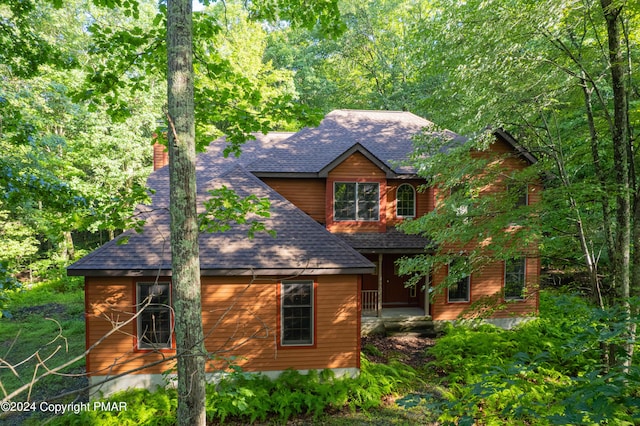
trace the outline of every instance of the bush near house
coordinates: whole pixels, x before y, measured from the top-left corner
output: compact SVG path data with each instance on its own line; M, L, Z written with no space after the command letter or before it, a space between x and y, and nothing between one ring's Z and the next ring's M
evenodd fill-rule
M211 423L284 422L288 419L302 419L308 423L345 425L356 419L363 424L474 424L518 424L537 425L560 424L640 424L640 373L637 356L628 373L616 367L605 369L603 348L613 348L623 337L627 319L616 311L605 311L592 307L580 297L542 291L540 317L511 331L505 331L491 326L470 324L447 328L445 335L437 339L424 358L432 361L414 370L394 360L384 364L375 364L362 357L362 375L355 379L335 379L327 372L314 372L307 376L291 370L274 382L263 376L236 371L220 384L209 386L207 412ZM11 292L9 306L14 317L1 319L0 340L14 344L8 355L21 359L31 354L51 338L51 330L43 326L54 322L42 320L44 316L55 318L63 328L69 345L67 357L81 353L83 345L82 314L82 290L75 281L65 278L46 281L28 290ZM99 411L46 418L53 425L99 424L174 424L177 399L173 389L161 389L155 392L136 390L115 395L107 401L127 404L127 411ZM34 390L37 400L48 399L69 389L83 387L68 377L52 376ZM44 412L32 418L8 417L9 424L42 424ZM15 375L0 370L0 378L7 389L16 387ZM364 345L363 351L374 354L385 347ZM20 377L32 377L33 366L25 366ZM388 395L399 395L396 406ZM418 411L410 412L406 407L416 407Z
M529 425L566 424L638 424L640 420L640 371L636 360L627 373L618 365L605 365L604 361L624 338L627 319L618 311L593 308L580 297L565 295L553 295L542 292L540 319L522 325L513 331L505 331L488 325L449 327L445 334L429 352L436 359L425 367L439 372L441 382L447 385L450 391L446 402L437 408L442 414L440 418L444 423L467 424L525 424Z
M209 384L207 388L207 419L213 422L239 422L243 424L271 420L285 423L289 418L301 416L317 419L328 411L365 410L380 406L384 396L403 392L410 388L417 378L416 371L400 362L387 365L371 363L363 357L361 375L356 378L336 378L330 370L318 371L312 370L306 375L294 370L285 371L279 378L272 380L262 374L246 373L239 370L233 372L216 384ZM153 392L143 389L130 390L112 395L107 401L126 403L127 409L120 411L85 411L79 414L72 413L52 419L51 425L79 425L83 424L102 425L174 425L178 399L174 388L160 388Z

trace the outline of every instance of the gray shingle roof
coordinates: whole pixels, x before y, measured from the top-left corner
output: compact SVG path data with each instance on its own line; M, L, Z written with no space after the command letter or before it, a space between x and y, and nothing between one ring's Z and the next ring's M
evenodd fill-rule
M214 141L197 159L197 181L200 206L209 189L222 185L235 190L241 196L252 194L271 199L271 218L263 219L268 228L276 231L276 238L262 232L248 240L245 227L237 225L223 233L205 233L200 236L200 256L203 275L294 274L354 273L371 272L373 265L351 247L365 251L372 249L423 249L428 243L427 239L398 233L333 235L257 178L254 174L285 173L318 174L332 167L332 163L350 150L364 150L369 157L395 174L414 174L414 168L401 164L412 150L413 136L433 123L407 112L337 110L328 114L317 128L307 128L295 133L273 133L258 136L243 146L241 157L224 158L225 139ZM152 196L152 207L140 206L139 213L146 221L143 233L127 232L67 268L70 275L146 275L150 273L169 274L171 270L169 236L169 185L168 166L151 173L147 185L156 191ZM126 245L117 244L124 239L129 239Z
M200 250L201 268L203 275L250 275L255 274L272 275L350 273L372 272L373 266L368 260L282 197L253 175L241 167L237 167L206 183L200 194L201 201L206 196L204 191L223 185L234 190L242 197L253 194L261 198L266 197L271 200L271 217L263 220L267 227L276 231L276 238L264 233L257 233L253 239L247 238L247 227L238 225L223 233L204 233L200 235ZM147 275L151 273L169 274L171 269L170 256L169 212L165 206L155 205L144 214L147 218L143 233L128 231L117 239L108 243L67 268L70 275ZM128 237L128 244L119 245L117 241Z
M335 234L349 245L361 252L390 253L413 253L424 252L431 242L429 239L418 235L413 235L405 234L391 227L386 233L337 233Z
M413 174L414 168L401 164L412 150L413 136L417 134L424 128L434 124L409 112L336 110L326 115L318 127L305 129L279 142L265 155L248 164L248 169L256 173L317 173L354 145L359 144L398 174Z

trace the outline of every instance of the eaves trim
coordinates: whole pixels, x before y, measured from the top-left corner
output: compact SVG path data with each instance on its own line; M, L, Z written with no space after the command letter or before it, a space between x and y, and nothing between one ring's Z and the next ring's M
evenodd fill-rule
M310 268L256 269L249 268L235 269L201 269L201 276L284 276L321 275L351 275L370 274L374 272L375 266L370 267L338 268ZM91 269L68 269L66 273L70 276L101 277L131 277L154 276L172 276L172 270L113 270Z

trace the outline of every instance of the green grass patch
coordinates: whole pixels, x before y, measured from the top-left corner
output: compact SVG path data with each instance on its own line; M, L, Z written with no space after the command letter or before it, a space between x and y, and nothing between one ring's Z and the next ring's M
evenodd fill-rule
M77 279L60 277L51 280L13 290L7 294L7 310L12 316L0 318L0 384L0 393L3 397L30 383L33 377L46 371L45 365L49 368L54 368L83 353L85 348L84 303L84 296L82 288ZM61 371L62 375L49 375L12 400L23 401L28 397L33 401L46 401L59 394L83 387L87 380L82 377L66 376L84 373L84 358Z

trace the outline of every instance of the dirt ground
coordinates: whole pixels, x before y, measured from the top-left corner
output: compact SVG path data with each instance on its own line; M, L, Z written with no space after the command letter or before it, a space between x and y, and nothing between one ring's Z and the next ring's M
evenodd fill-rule
M403 336L367 336L362 338L361 349L371 361L379 363L388 363L390 359L394 359L416 368L420 367L430 360L425 350L435 344L435 339L431 338L408 335ZM375 347L377 351L371 348Z

